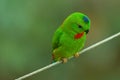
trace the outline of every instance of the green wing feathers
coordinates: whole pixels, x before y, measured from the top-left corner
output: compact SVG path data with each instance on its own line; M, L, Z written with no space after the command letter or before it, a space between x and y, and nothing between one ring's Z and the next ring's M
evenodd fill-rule
M62 30L59 28L58 28L53 37L52 44L53 50L57 48L61 45L60 42L61 37L62 33Z

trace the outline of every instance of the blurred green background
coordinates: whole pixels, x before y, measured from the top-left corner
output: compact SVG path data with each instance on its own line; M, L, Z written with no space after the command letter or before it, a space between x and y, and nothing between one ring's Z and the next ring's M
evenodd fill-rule
M78 11L82 12L86 14L90 17L91 21L91 29L87 37L87 41L85 47L89 46L95 43L120 31L120 1L118 0L52 0L54 1L48 0L0 0L0 80L12 80L35 70L43 67L51 63L52 62L51 53L51 49L52 51L51 45L52 37L54 32L67 16L72 13ZM61 64L51 68L47 70L30 77L25 79L26 80L120 80L120 37L118 37L104 44L85 53L80 56L80 58L71 60L66 64Z

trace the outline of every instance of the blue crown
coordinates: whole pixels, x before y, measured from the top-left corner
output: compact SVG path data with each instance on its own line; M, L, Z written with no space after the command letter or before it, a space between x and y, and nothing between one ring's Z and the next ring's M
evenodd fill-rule
M89 20L88 18L84 16L83 19L86 24L87 22L88 24Z

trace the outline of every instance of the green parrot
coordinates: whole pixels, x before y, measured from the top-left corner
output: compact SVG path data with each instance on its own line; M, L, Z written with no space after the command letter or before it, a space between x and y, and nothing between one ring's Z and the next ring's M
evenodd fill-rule
M63 63L66 63L68 59L69 58L73 56L78 57L79 55L79 53L78 53L84 46L84 44L86 40L86 36L89 31L90 27L90 20L86 15L79 12L74 12L76 13L73 13L67 17L64 21L56 31L54 34L52 42L52 55L53 61L58 61L62 60Z

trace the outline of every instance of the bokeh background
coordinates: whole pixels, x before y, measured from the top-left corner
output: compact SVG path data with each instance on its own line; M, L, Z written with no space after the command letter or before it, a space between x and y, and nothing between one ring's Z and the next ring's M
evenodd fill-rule
M54 1L48 0L0 0L0 80L12 80L35 70L43 67L51 63L52 61L51 55L52 45L51 46L52 37L55 31L58 27L68 15L74 12L82 12L86 14L90 17L91 21L91 29L88 35L87 36L87 41L85 45L85 47L87 47L116 33L120 31L120 1L118 0L52 0ZM120 37L118 37L89 51L81 55L80 58L71 60L66 64L61 64L51 68L47 70L30 77L25 79L26 80L120 80Z

